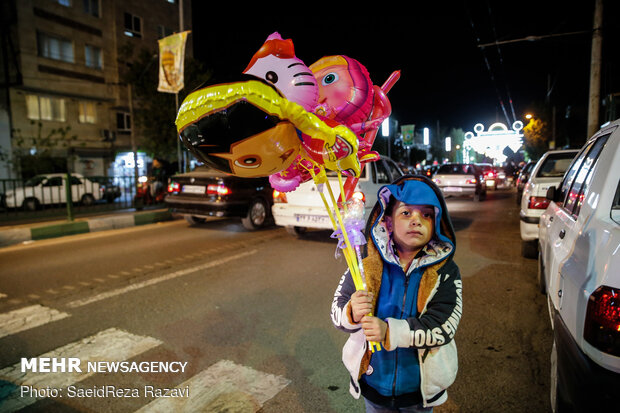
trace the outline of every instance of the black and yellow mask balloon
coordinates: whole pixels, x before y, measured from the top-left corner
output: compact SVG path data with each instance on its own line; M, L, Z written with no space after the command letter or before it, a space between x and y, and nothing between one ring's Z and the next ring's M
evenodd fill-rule
M176 122L178 132L183 143L199 160L219 171L242 177L266 177L288 168L300 155L304 158L303 137L322 140L326 151L324 166L330 169L338 169L359 177L360 165L356 155L358 144L357 136L344 125L330 126L313 113L307 111L301 106L282 97L274 87L257 78L244 81L214 85L196 91L187 96L179 110ZM342 147L342 141L350 146L346 156L327 156L337 153L337 149Z

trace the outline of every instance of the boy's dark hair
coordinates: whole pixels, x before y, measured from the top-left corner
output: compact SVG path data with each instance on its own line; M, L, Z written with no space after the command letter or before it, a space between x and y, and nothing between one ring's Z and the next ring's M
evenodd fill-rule
M391 216L394 208L398 201L394 196L390 195L388 203L386 206L386 210L385 211L384 216Z

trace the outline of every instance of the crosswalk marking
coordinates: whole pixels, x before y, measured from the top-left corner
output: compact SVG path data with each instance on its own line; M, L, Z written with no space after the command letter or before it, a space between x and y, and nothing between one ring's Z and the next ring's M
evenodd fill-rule
M52 358L75 357L81 360L82 365L96 361L125 361L163 343L155 338L135 335L115 328L111 328L38 356L40 358ZM55 374L35 372L22 372L20 362L0 370L0 395L6 395L0 407L2 412L12 412L23 408L37 401L35 397L21 397L19 386L31 386L35 388L58 388L65 387L85 379L95 373L82 369L82 373L76 372L68 372Z
M69 314L37 304L8 312L0 314L0 338L39 326L44 324L62 319L69 316Z
M139 289L165 281L166 281L195 272L207 269L227 263L256 253L258 250L255 249L216 260L213 260L205 264L181 270L158 277L150 279L121 288L109 291L88 298L72 301L66 305L70 308L76 308L122 294Z
M288 385L291 381L286 378L258 371L248 367L236 364L228 360L220 360L220 361L186 381L175 387L181 389L189 388L189 398L158 398L136 411L136 413L164 413L171 412L186 413L201 411L242 411L231 408L234 405L244 404L252 406L245 411L257 411L268 401Z

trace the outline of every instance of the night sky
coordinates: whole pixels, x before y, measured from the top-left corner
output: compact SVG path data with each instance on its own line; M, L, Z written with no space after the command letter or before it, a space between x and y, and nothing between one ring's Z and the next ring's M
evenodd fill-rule
M253 19L239 17L238 13L218 13L218 18L199 18L210 14L208 3L194 0L194 23L192 32L195 56L213 70L215 81L242 72L252 56L271 33L276 32L294 41L296 55L309 65L325 55L342 54L356 59L366 66L374 83L381 85L394 70L401 70L401 77L388 95L393 106L393 116L401 124L415 124L417 129L425 126L446 128L459 127L469 132L478 121L489 126L491 122L520 119L539 102L544 102L547 97L563 117L570 106L569 115L581 118L577 123L586 131L584 115L587 111L594 1L488 1L436 2L432 5L419 6L419 2L410 2L409 10L384 8L367 9L365 16L346 16L336 10L315 15L307 11L293 16L274 16L262 15ZM620 92L620 41L618 21L620 1L605 0L604 8L602 95ZM530 36L548 36L575 32L586 32L544 38L537 41L524 41L480 48L479 44L523 38Z

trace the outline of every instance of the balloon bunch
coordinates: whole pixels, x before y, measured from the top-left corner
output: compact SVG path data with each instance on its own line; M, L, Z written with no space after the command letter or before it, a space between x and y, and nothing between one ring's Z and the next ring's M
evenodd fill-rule
M391 114L391 106L386 94L398 79L401 72L395 71L381 87L373 84L366 68L357 60L341 55L323 57L308 67L296 56L292 39L284 39L276 32L269 36L262 46L254 55L238 81L213 85L198 90L188 95L179 108L176 123L180 138L185 146L201 161L219 171L242 177L268 177L273 188L281 192L292 192L302 183L312 179L317 186L334 227L333 237L339 239L339 247L345 257L357 289L365 289L359 248L365 241L361 233L363 225L363 210L351 199L362 169L366 163L379 159L379 154L372 150L378 127ZM326 169L338 172L340 195L337 201L327 179ZM330 203L323 192L325 186L328 190Z

